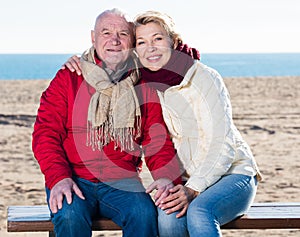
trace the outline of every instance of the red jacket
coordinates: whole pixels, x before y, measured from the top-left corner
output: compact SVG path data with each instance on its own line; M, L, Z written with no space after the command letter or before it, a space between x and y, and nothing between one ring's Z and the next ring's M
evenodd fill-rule
M93 151L90 147L86 146L86 139L87 111L90 99L95 90L84 81L83 77L71 72L67 70L60 70L42 95L34 128L32 145L34 154L45 177L46 186L50 189L58 182L65 178L71 178L75 176L94 182L104 181L111 181L124 178L137 178L140 164L141 150L139 145L142 145L146 163L154 179L165 177L174 180L175 185L181 182L177 156L163 120L162 113L158 97L155 91L149 88L144 84L139 85L136 90L140 101L142 117L141 137L136 140L135 151L122 151L118 148L114 150L114 143L112 142L105 146L102 151L97 150Z

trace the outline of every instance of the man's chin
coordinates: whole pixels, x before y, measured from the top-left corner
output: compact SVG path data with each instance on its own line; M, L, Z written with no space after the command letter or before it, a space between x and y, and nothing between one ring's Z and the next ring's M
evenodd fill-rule
M125 61L123 57L122 58L118 57L112 57L105 60L105 62L106 66L111 69L114 70L116 70L118 68L123 67L121 66L125 63L126 59Z

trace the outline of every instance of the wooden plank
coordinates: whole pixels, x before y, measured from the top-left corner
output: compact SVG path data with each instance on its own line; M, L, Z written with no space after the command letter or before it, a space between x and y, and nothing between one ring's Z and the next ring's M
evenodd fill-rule
M295 228L300 229L300 203L254 203L245 215L221 227L225 229L286 229ZM8 207L8 213L7 228L8 232L20 232L43 231L53 231L53 225L51 221L49 209L44 205L42 206L12 206ZM121 228L109 219L102 218L94 221L92 228L94 230L121 230Z
M44 205L37 205L35 206L9 206L8 209L8 221L18 222L27 221L29 222L34 221L47 221L51 220L50 213L48 206Z
M44 232L53 231L54 227L52 222L50 220L48 221L8 221L7 226L7 231L10 232ZM116 224L111 220L105 218L101 218L101 219L94 220L92 226L92 230L96 231L107 230L122 230L121 227Z
M300 229L300 203L254 203L245 215L227 224L222 226L222 228L227 229L288 229L293 228Z
M51 221L50 220L48 221L8 221L7 224L7 231L10 232L46 232L53 231L53 225Z
M104 218L100 218L102 219L95 220L93 221L92 228L93 231L110 230L122 230L122 228L112 221L112 220Z
M280 218L272 219L252 219L242 218L231 222L222 226L222 229L300 229L300 219L278 219Z
M32 232L53 231L53 225L51 221L50 212L47 205L40 206L12 206L8 207L7 232ZM121 228L111 220L104 218L93 221L92 230L121 230Z

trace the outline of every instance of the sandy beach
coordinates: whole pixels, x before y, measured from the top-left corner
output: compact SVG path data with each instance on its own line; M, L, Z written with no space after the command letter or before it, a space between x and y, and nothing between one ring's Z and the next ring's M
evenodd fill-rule
M235 123L245 139L251 147L263 175L264 180L259 185L255 202L300 202L300 82L300 77L251 77L247 78L224 78L231 96ZM11 205L32 205L45 204L44 180L37 163L33 156L31 148L31 138L32 128L41 93L48 86L49 80L18 80L10 81L0 80L0 166L0 236L47 236L46 233L25 234L7 233L6 228L7 207ZM293 237L300 236L300 230L225 230L224 236L238 237L271 236L283 237L288 236ZM120 233L94 233L94 236L120 236ZM150 181L144 174L146 184Z

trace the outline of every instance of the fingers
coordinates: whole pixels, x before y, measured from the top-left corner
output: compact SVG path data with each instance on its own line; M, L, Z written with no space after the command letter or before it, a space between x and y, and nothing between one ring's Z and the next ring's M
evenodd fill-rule
M61 209L62 207L63 195L61 193L51 192L49 202L50 208L53 213L57 213L58 209Z
M155 195L154 197L156 201L155 200L155 205L158 206L162 203L162 202L169 194L169 193L168 189L162 190L164 189L159 189Z
M157 189L157 181L152 182L148 187L147 186L146 193L150 193L154 190Z
M67 191L62 194L66 197L66 200L69 205L72 203L72 194L71 190L67 190ZM61 201L59 203L61 206L58 208L61 209L62 208L62 204L63 200L64 199L58 201Z
M181 211L177 214L178 218L182 216L186 213L187 208L189 204L189 200L186 194L184 186L180 185L178 185L173 188L172 188L168 190L172 193L164 199L163 199L161 204L159 206L162 210L166 210L166 214L172 214L170 213Z
M146 190L147 193L149 193L153 191L155 189L159 190L160 189L169 189L173 187L174 186L171 180L167 178L160 178L156 180L151 184L149 186Z
M56 199L54 199L50 194L49 205L52 213L57 213L57 204Z
M73 192L80 198L84 200L85 198L81 191L77 185L72 179L68 178L67 178L63 180L62 180L55 185L52 189L50 194L49 203L50 208L53 213L55 213L60 209L62 208L63 204L63 199L66 198L67 203L71 205L73 197Z
M177 185L175 186L169 190L171 193L175 193L179 191L180 191L180 188L181 190L183 186L181 185Z
M161 209L163 210L167 210L168 208L168 210L172 208L176 208L174 207L182 205L181 206L181 207L185 204L187 203L181 198L175 198L177 199L173 199L173 200L166 203L165 202L161 204Z
M180 211L180 213L176 214L180 216L181 216L185 214L186 211L189 204L190 203L183 202L177 199L178 200L176 200L172 202L168 203L169 204L165 206L161 209L164 210L165 210L166 214L169 214Z
M166 207L171 207L173 202L179 198L180 197L176 194L170 194L162 200L161 201L159 207L161 208L165 207L164 209L168 208Z
M163 201L162 199L162 203L167 203L172 201L180 197L181 195L182 197L182 193L180 193L181 189L181 187L182 186L178 185L174 187L170 189L169 188L169 192L172 194L169 194Z
M157 200L160 198L161 198L161 196L164 192L166 190L160 189L158 189L154 196L154 199Z
M85 200L85 198L78 186L74 183L73 188L74 193L80 198L83 200Z
M78 56L74 55L70 58L69 65L70 63L70 67L68 67L71 71L71 67L73 70L72 72L76 71L77 75L81 75L80 62L80 60Z
M176 216L176 218L179 218L185 215L187 211L188 207L188 205L186 205Z
M80 60L80 59L77 55L73 55L72 57L67 60L67 62L66 62L62 65L61 69L65 69L68 68L71 72L75 72L78 74L76 75L81 75Z
M80 55L73 55L72 58L75 62L75 63L80 64Z

